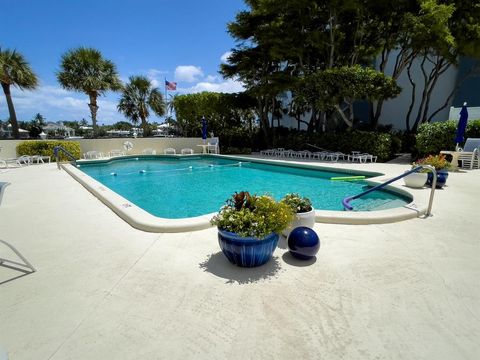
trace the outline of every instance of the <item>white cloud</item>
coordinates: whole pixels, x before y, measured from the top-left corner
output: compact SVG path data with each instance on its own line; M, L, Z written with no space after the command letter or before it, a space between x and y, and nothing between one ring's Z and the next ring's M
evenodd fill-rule
M183 66L178 66L175 70L175 80L180 81L188 82L191 83L199 80L199 78L203 76L203 72L200 67L195 66L191 65L187 65Z
M220 77L216 75L209 75L205 77L204 81L209 82L218 82L220 79Z
M151 69L147 70L147 77L151 82L153 87L162 88L163 88L165 75L168 74L168 71L159 70L157 69Z
M229 60L230 55L232 55L232 52L230 51L225 52L223 55L222 55L220 59L223 63L227 63Z
M161 70L155 69L148 69L147 72L147 77L152 78L156 78L161 77L169 73L168 72L168 71Z
M159 80L155 79L150 79L151 83L154 88L158 88L161 84L161 82Z
M30 120L37 112L47 117L47 121L73 120L90 119L90 110L88 106L89 100L86 95L79 93L68 91L56 86L47 85L38 87L35 91L21 91L15 88L12 89L12 96L14 104L19 120L26 121ZM117 102L105 97L98 97L98 104L99 108L97 116L99 123L109 123L122 120L124 116L116 111ZM1 106L1 111L0 118L8 118L8 111Z
M193 86L188 88L183 88L179 89L179 92L186 93L194 93L206 91L213 92L231 93L235 93L244 91L243 83L233 80L229 79L222 82L211 82L203 81L205 82L200 82Z

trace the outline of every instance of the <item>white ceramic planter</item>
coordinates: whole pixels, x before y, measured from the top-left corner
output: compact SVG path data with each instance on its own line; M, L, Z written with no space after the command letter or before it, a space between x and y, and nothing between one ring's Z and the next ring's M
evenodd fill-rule
M315 209L312 208L312 210L308 212L300 213L295 214L295 217L291 224L281 233L286 237L288 237L288 236L293 229L297 227L302 226L310 228L314 228L313 227L315 223Z
M412 188L421 188L425 186L427 180L428 174L426 173L413 173L408 175L403 178L404 180L405 185Z

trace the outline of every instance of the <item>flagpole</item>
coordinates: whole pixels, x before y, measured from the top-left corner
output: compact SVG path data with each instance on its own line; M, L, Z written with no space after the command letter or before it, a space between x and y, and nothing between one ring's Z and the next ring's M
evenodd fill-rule
M166 111L167 109L166 113L166 117L165 119L169 118L168 117L168 108L167 91L167 84L166 77L164 78L165 94L165 99Z
M164 80L165 92L165 102L167 102L167 81L165 76Z

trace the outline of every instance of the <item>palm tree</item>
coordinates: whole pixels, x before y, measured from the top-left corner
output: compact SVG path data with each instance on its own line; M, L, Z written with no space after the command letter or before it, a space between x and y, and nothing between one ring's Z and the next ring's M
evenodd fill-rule
M96 118L98 109L97 100L98 96L103 94L109 90L116 91L121 89L121 82L118 75L115 64L111 61L103 58L101 52L92 48L81 47L67 52L62 56L61 63L61 69L57 74L57 78L60 84L64 89L82 92L88 95L90 102L89 104L94 132L95 135L98 131Z
M147 119L149 116L149 109L151 109L156 115L161 116L165 114L166 108L162 95L158 88L154 88L149 79L143 76L131 76L129 79L129 83L125 85L122 91L122 96L117 107L118 111L121 112L135 124L140 120L143 128L144 136L148 136L150 132L147 125Z
M4 50L0 49L0 81L5 95L10 117L10 121L12 125L13 134L15 139L19 139L19 129L10 89L11 85L17 86L20 90L29 89L33 89L37 87L38 81L37 77L30 67L28 63L22 55L14 50L13 51L8 49Z

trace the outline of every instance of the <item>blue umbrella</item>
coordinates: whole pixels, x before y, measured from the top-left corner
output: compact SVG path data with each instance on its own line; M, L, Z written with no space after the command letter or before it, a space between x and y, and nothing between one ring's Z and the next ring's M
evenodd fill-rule
M204 116L203 116L201 121L202 123L202 138L204 143L206 142L207 136L207 122Z
M464 136L467 123L468 119L467 103L465 102L462 107L462 108L460 112L460 118L458 123L455 141L458 148L458 144L463 142L464 140Z

